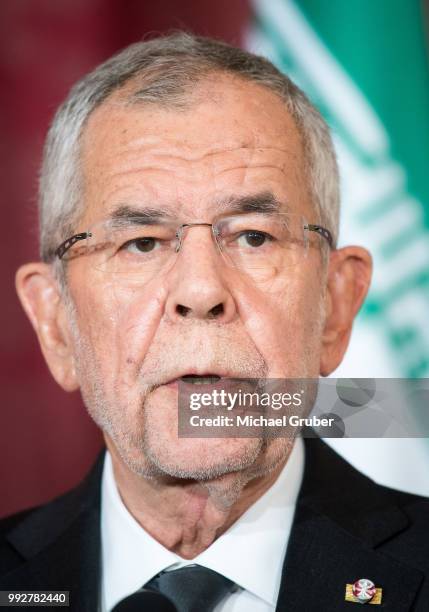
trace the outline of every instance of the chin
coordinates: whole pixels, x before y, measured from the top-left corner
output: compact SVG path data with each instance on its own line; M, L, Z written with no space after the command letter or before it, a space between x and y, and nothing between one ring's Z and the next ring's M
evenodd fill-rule
M225 438L184 438L166 439L161 435L148 435L144 447L145 459L155 467L159 472L175 478L199 480L211 480L228 474L249 471L258 463L263 447L263 442L256 438L249 439Z

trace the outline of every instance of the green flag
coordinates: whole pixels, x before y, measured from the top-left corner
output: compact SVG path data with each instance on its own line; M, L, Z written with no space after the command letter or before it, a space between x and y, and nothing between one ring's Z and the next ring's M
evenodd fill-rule
M362 244L370 250L374 258L373 285L366 304L359 316L349 351L343 364L335 375L429 377L429 76L421 3L414 0L254 0L255 21L246 44L252 50L266 56L294 79L322 112L333 130L342 179L342 211L340 244Z

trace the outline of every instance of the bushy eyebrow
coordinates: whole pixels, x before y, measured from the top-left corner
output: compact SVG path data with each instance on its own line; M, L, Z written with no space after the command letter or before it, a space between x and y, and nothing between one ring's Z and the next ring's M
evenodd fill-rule
M265 191L254 194L237 196L230 196L218 199L214 203L214 208L217 214L238 214L253 213L274 214L280 212L287 212L287 205L275 197L273 193L269 191ZM167 221L174 221L178 219L174 212L174 207L170 206L157 208L148 206L132 206L123 204L114 209L110 214L108 218L110 225L114 227L122 227L128 225L153 225Z
M120 205L110 213L108 218L109 224L114 227L120 227L128 225L154 225L164 221L170 221L176 219L170 208L157 208L146 206L138 206Z
M263 213L268 214L272 213L287 212L287 207L286 203L281 201L270 191L263 191L254 194L239 196L233 196L222 199L217 203L223 214L224 213L240 214L245 213Z

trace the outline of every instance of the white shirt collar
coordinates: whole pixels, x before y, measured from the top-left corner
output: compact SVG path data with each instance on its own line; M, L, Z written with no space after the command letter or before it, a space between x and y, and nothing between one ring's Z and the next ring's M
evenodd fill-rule
M120 600L138 589L159 572L174 564L184 565L196 563L214 570L227 577L240 586L274 606L278 595L282 568L293 519L296 502L303 476L304 462L304 445L302 439L298 437L286 465L273 485L221 536L203 552L191 561L185 560L159 543L141 527L128 511L119 494L115 482L110 454L106 451L102 480L101 525L102 547L102 589L103 609L108 611Z

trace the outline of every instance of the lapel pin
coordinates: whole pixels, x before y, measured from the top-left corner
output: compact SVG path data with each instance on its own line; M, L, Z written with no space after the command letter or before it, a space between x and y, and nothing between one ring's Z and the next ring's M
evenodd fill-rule
M382 598L382 589L375 586L374 582L368 579L362 578L351 584L346 584L345 601L363 604L367 603L377 605L381 604Z

